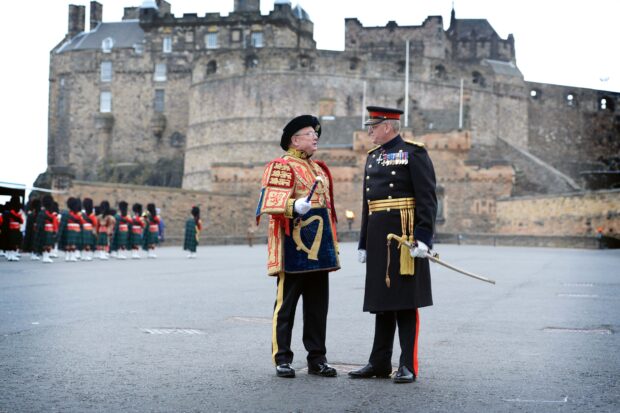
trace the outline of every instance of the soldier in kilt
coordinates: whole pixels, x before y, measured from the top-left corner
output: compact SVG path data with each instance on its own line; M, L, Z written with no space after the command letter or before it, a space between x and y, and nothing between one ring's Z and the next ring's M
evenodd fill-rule
M2 231L5 243L4 248L9 261L19 261L18 252L22 242L21 224L25 223L21 209L21 202L18 196L13 195L6 208L3 215Z
M40 256L35 249L35 244L34 242L37 217L41 210L41 199L36 198L29 201L27 210L26 221L25 233L23 242L22 247L22 251L31 253L31 260L39 260Z
M51 252L55 244L55 236L59 225L57 215L53 212L54 208L54 202L51 195L45 195L42 200L42 208L37 217L37 221L35 225L34 242L35 246L34 247L35 251L43 256L42 263L53 263L51 256Z
M142 218L142 205L139 203L134 203L132 207L133 215L131 222L131 232L129 244L131 248L132 252L132 259L139 259L140 257L139 252L142 245L142 237L144 225L144 222Z
M98 222L93 207L93 202L91 198L84 198L83 203L84 212L83 216L84 220L82 235L82 241L84 254L83 259L87 261L92 261L94 252L97 244L97 232Z
M111 209L108 201L105 200L101 202L99 209L99 214L97 217L98 223L97 254L97 258L104 260L108 260L109 241L114 229L115 221L114 217L115 211Z
M65 254L65 261L74 262L78 261L78 248L81 248L82 244L82 225L85 223L81 213L81 200L77 198L70 198L70 202L68 201L69 212L66 216L66 225L63 234L63 242Z
M113 234L110 248L112 251L112 256L119 259L126 259L125 251L128 249L130 240L129 241L130 235L129 229L133 219L128 214L128 203L122 200L119 204L119 212L115 216L116 221Z
M143 238L143 249L147 251L147 258L156 258L155 249L159 241L159 217L156 212L156 208L154 203L149 203L147 206L147 210L143 216L145 223Z
M199 236L202 229L202 222L200 218L200 210L198 206L193 206L191 210L191 217L186 220L185 231L184 244L183 249L189 251L188 258L196 258L196 253L197 247L199 243Z

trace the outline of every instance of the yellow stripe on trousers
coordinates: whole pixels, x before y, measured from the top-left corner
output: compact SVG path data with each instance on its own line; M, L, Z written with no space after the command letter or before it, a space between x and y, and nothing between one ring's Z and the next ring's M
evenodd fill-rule
M275 357L278 351L277 334L277 323L278 315L282 305L283 301L284 280L285 274L283 272L278 275L279 279L277 290L277 296L276 305L274 309L273 319L272 326L272 359L275 365Z

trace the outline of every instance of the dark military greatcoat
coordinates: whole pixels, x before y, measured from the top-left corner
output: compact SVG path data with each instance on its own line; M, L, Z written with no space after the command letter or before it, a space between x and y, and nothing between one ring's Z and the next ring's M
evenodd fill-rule
M422 144L406 141L399 135L390 141L370 151L365 166L364 178L362 223L359 248L367 251L365 296L363 311L378 312L412 309L432 305L431 279L428 260L415 258L412 274L401 274L401 252L396 241L391 242L388 255L387 237L389 233L408 236L407 240L419 240L431 247L437 208L435 172L430 157ZM389 271L390 287L386 282L386 271Z

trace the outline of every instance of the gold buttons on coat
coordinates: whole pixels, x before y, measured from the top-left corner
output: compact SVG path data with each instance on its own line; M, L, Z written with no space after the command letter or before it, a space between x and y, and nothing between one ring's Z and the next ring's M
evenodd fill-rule
M392 184L391 182L389 185L390 188L393 188L394 186L393 182Z
M369 179L371 178L368 176L366 176L367 181Z
M391 171L392 176L393 175L396 175L396 171L392 170L394 171Z
M367 192L371 189L367 187L366 190Z

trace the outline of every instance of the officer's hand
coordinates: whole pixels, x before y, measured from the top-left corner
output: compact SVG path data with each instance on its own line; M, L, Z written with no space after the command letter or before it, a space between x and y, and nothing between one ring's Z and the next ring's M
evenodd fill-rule
M361 263L365 263L366 261L366 254L367 256L366 250L361 249L359 250L358 251L358 261Z
M427 254L429 250L428 246L424 243L420 241L417 241L417 243L416 247L410 250L410 253L411 257L426 258L426 254Z
M294 201L294 211L299 214L302 215L306 214L311 208L311 203L307 201L306 202L306 198L301 198Z

